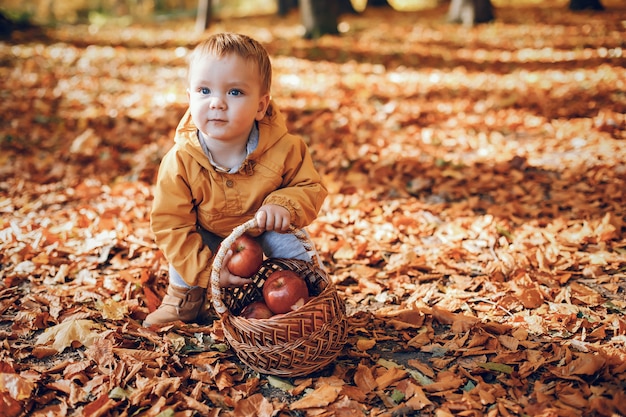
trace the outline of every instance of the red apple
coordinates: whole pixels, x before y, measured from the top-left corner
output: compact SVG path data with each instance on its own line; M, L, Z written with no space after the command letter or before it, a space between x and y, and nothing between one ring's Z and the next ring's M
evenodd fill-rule
M234 275L246 278L253 276L260 268L263 261L263 251L261 245L249 235L244 234L235 240L231 247L233 254L227 265L229 272Z
M273 313L263 301L255 301L246 306L242 311L240 315L246 318L251 319L267 319L273 316Z
M271 311L275 314L282 314L301 307L309 297L309 292L305 280L295 272L288 270L280 270L274 272L268 277L263 286L263 295L265 302Z

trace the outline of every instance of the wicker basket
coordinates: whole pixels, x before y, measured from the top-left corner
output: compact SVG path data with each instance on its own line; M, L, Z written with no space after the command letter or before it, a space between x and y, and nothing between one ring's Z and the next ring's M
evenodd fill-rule
M227 340L241 361L258 372L286 377L303 376L322 369L328 365L338 356L346 342L348 327L344 303L339 297L333 284L322 267L310 241L304 232L300 230L291 231L305 246L313 258L314 263L291 259L266 259L257 273L252 278L253 283L247 286L224 290L220 289L219 274L224 256L234 241L248 230L257 227L256 220L252 219L236 228L223 242L214 259L211 280L212 301L216 311L220 315ZM262 285L273 271L286 269L294 271L305 279L313 298L299 309L267 319L248 319L238 315L245 306L254 301L262 299Z

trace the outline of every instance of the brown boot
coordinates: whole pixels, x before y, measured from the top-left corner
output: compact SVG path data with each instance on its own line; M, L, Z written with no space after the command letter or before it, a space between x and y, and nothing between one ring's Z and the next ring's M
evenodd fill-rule
M178 321L188 322L196 319L204 304L206 292L206 288L196 287L191 288L177 287L170 284L160 306L146 317L143 323L144 328L157 324L163 324Z

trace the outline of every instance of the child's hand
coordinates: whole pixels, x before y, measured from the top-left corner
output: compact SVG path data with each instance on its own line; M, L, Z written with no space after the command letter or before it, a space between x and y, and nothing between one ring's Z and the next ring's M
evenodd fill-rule
M268 231L287 232L289 229L291 221L290 212L285 208L281 206L273 204L269 204L261 207L257 212L255 216L258 224L258 228L263 231Z
M227 267L229 261L233 254L233 250L228 250L223 259L219 279L221 288L233 287L237 287L249 284L253 280L246 278L244 278L231 274Z

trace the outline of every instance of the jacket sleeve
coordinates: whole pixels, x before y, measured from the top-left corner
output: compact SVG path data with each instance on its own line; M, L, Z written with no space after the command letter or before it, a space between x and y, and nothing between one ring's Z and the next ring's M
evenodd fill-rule
M196 230L196 203L191 191L190 183L187 177L188 167L185 167L175 151L176 147L166 154L161 162L154 192L154 199L151 212L151 227L156 239L156 243L165 256L167 260L189 285L207 287L210 279L212 251L202 241L201 235Z
M285 152L283 178L281 187L267 196L263 204L278 204L290 210L292 225L298 228L305 227L315 220L327 195L327 190L323 184L319 173L316 169L307 146L300 137L288 134L290 145Z

